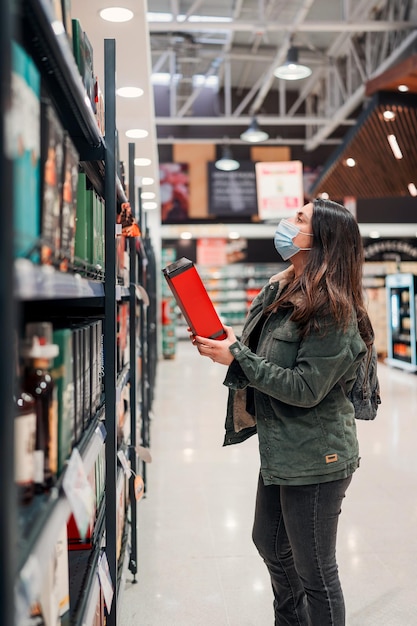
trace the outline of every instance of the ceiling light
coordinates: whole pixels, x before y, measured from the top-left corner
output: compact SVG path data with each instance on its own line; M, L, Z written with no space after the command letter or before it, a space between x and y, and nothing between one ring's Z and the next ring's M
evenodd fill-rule
M305 78L312 74L312 70L307 66L303 65L298 62L298 47L292 46L288 49L286 61L274 70L274 75L278 78L286 80L297 80Z
M322 199L326 199L325 200L329 199L329 194L327 192L323 192L320 194L320 198Z
M408 189L411 196L416 197L417 195L417 188L415 184L413 183L409 183L408 185Z
M151 185L154 183L154 179L150 177L143 177L142 180L142 185L146 186Z
M157 195L153 192L142 192L141 194L141 198L144 200L151 200L155 198L156 196Z
M157 208L157 203L152 201L148 201L143 203L143 209L148 210L152 210Z
M188 231L184 231L180 234L180 238L184 240L188 240L192 239L192 233Z
M387 136L388 141L390 145L392 151L396 159L402 159L403 155L399 146L395 135L393 134L392 134Z
M232 171L240 168L240 163L233 158L231 150L228 146L223 146L222 151L222 157L215 162L215 167L220 170L225 171Z
M351 158L347 158L346 161L346 165L349 167L355 167L356 163L355 159Z
M256 119L255 116L247 130L243 132L239 137L244 141L252 143L256 143L266 141L269 137L268 133L260 129Z
M134 161L134 165L139 167L146 166L150 165L152 163L151 159L142 157L138 158L135 158Z
M407 92L409 91L409 87L406 85L404 84L400 84L402 85L399 85L397 89L399 90L397 91L403 92Z
M373 239L377 239L380 238L380 234L379 231L371 231L370 230L369 237Z
M126 132L126 136L130 138L140 139L141 138L146 138L149 134L147 130L141 129L131 129L127 131Z
M134 15L132 11L128 9L120 7L110 7L101 10L99 14L101 18L107 21L114 22L123 22L130 21Z
M388 122L394 120L396 116L394 112L390 110L386 110L385 112L384 110L383 116L384 120Z
M240 234L236 231L230 231L228 237L230 238L228 239L236 240L240 238Z
M144 90L138 87L122 87L116 90L116 94L122 97L127 98L136 98L142 96L144 92Z

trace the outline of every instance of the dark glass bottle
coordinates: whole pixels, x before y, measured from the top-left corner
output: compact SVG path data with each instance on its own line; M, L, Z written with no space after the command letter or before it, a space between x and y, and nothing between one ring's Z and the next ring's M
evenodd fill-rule
M36 418L36 433L34 457L35 461L35 491L40 492L50 489L56 480L57 468L58 424L56 390L55 385L49 370L52 360L58 353L58 347L52 343L52 325L45 322L26 325L26 341L23 350L23 356L26 362L23 385L25 390L33 396L35 402Z
M18 494L19 504L27 504L31 501L34 494L34 454L36 430L36 411L34 398L29 394L25 392L17 392L14 397L15 403L14 434L14 473Z

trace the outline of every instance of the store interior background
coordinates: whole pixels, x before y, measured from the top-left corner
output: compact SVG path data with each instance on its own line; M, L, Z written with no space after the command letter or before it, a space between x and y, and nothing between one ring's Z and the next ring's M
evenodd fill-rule
M305 200L326 190L333 199L354 204L367 252L367 268L370 306L381 342L377 349L383 357L387 352L385 275L399 271L415 273L417 221L415 216L417 200L408 186L416 172L417 154L414 148L416 131L417 53L417 3L408 0L339 2L332 0L301 0L289 3L282 0L240 0L233 2L153 0L149 2L124 1L123 6L133 11L133 19L119 24L100 19L99 10L112 2L72 0L72 14L79 19L94 48L94 70L99 78L104 74L103 39L116 39L116 87L135 86L144 90L139 98L116 97L116 115L121 159L127 163L129 142L135 144L135 156L147 159L147 165L135 167L135 182L140 191L155 194L149 205L143 200L144 212L156 250L175 249L175 255L197 260L198 241L226 239L234 251L240 245L229 239L231 232L239 235L246 263L277 263L271 240L274 225L253 215L230 211L218 215L210 204L209 169L227 146L243 168L248 162L301 160L305 172ZM165 216L159 166L176 163L187 169L189 202L186 216ZM310 77L295 81L276 79L273 69L284 62L290 45L298 47L299 61L313 69ZM385 105L396 113L396 131L406 143L402 160L395 159L386 140L387 123L380 118ZM239 137L255 119L270 138L252 145ZM147 130L145 138L133 139L125 135L130 129ZM356 167L346 166L348 156L356 158ZM397 91L400 84L408 85L408 93ZM191 239L182 239L185 230Z

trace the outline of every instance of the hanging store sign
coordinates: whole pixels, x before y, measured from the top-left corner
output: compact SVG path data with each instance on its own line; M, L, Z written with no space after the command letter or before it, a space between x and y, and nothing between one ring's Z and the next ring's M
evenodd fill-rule
M364 243L364 250L365 260L370 261L385 261L389 260L402 261L417 261L417 247L414 240L402 239L403 240L382 239L376 241L370 240Z
M256 179L259 217L263 220L272 220L290 216L296 211L301 209L304 203L303 178L303 167L301 161L289 161L285 162L260 162L256 163Z
M232 171L223 171L216 168L213 161L208 163L209 201L209 214L213 216L226 217L232 217L238 219L243 216L257 215L257 201L255 168L255 164L250 161L240 161L240 169Z

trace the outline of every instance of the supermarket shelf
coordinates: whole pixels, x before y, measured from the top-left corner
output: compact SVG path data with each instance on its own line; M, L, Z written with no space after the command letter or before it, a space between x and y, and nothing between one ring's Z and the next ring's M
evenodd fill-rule
M80 160L99 160L104 158L104 141L96 121L92 107L88 105L86 92L65 31L55 33L53 26L54 19L51 3L46 0L21 1L24 20L23 25L24 37L30 47L30 52L48 84L49 91L66 130L71 134L75 145L80 155Z
M28 608L37 597L39 586L44 576L46 568L53 553L55 542L62 528L66 523L71 513L71 506L61 486L65 475L65 470L56 487L52 489L35 520L32 521L31 526L21 551L19 573L16 592L20 603L26 604ZM81 456L86 475L90 472L93 466L106 437L106 430L102 420L105 411L103 408L97 417L86 431L77 449Z
M92 550L88 551L81 550L69 552L69 559L73 561L80 560L83 571L80 577L74 576L70 577L70 584L77 584L79 588L70 590L70 597L77 597L76 607L71 607L71 623L86 626L93 626L100 590L100 585L98 573L98 567L100 558L103 550L102 541L105 530L104 502L103 502L98 516L94 530L95 539L93 542L94 546ZM71 561L70 563L70 573L71 571Z
M15 297L20 300L48 300L67 299L90 298L104 298L104 283L100 281L87 280L78 274L65 273L57 270L51 266L45 265L36 265L26 259L17 259L14 266L15 276Z
M54 20L51 3L46 0L21 0L21 7L23 18L23 36L28 45L30 53L46 81L49 93L60 116L61 121L70 135L79 154L83 168L99 195L104 197L104 182L105 174L104 159L106 144L99 128L92 108L65 31L57 32L53 29ZM127 202L127 197L120 180L116 176L116 191L119 202Z

